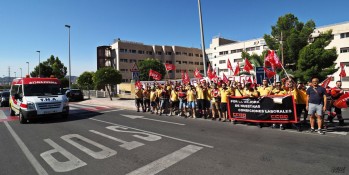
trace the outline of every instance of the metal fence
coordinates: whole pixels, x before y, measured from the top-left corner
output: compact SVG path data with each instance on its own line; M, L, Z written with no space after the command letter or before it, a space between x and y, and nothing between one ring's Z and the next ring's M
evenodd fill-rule
M101 98L106 98L107 96L107 92L105 91L89 90L83 90L84 96L87 96L88 97L90 93L90 97Z

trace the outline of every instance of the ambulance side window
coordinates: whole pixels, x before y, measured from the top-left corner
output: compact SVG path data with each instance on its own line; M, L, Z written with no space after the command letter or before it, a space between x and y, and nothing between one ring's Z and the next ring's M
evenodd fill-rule
M17 95L18 89L18 85L13 85L11 89L11 94L13 97L16 93Z
M17 94L18 94L20 99L24 98L23 97L22 85L21 84L18 88L18 90Z

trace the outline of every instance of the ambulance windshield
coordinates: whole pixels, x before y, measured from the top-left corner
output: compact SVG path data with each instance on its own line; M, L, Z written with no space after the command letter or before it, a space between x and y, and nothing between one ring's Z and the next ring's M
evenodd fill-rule
M27 84L29 85L24 85L24 95L27 96L42 96L57 95L61 95L60 90L60 86L57 84Z

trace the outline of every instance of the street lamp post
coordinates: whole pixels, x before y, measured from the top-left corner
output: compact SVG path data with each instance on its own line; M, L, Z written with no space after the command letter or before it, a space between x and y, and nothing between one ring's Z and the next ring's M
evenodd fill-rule
M204 71L204 75L205 77L207 73L206 70L206 59L205 48L204 35L203 26L202 17L201 6L201 2L202 1L198 0L199 16L200 20L200 24L201 38L201 44L202 48L203 60Z
M41 73L40 64L40 51L35 51L39 53L39 73L38 77L40 77Z
M28 64L28 76L30 76L29 71L29 62L25 62Z
M14 72L15 76L16 79L17 77L16 76L16 72Z
M70 50L70 27L72 26L68 25L65 25L66 28L67 26L69 33L68 37L69 43L69 89L71 89L71 65Z
M22 68L20 68L21 75L20 73L21 77L22 78L23 78L22 73Z

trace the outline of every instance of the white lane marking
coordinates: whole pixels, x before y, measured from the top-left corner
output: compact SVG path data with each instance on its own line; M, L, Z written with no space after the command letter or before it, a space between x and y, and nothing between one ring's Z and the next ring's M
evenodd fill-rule
M44 168L41 165L38 161L29 150L28 148L16 133L8 123L7 121L2 122L4 123L7 128L18 145L25 155L36 171L39 175L48 175L48 174ZM0 117L1 119L5 119L7 118L4 112L2 111L0 111Z
M179 150L176 151L157 160L149 164L142 167L127 174L128 175L151 175L156 174L173 165L182 160L186 158L192 154L202 149L204 147L201 147L193 145L189 145L185 147L184 147Z
M147 141L152 142L157 141L163 138L160 137L160 136L147 133L143 132L135 131L128 131L128 128L124 127L116 126L112 125L114 126L110 126L106 127L106 128L116 132L126 133L135 134L131 136ZM147 136L142 136L142 135L146 135Z
M84 166L87 165L87 164L69 152L62 147L57 144L50 139L45 139L43 140L55 149L53 149L49 150L40 154L40 155L52 168L55 172L67 172ZM67 161L61 162L55 158L54 158L52 154L59 153L66 157L69 160Z
M107 113L112 112L121 111L125 109L115 109L115 110L101 111L101 113Z
M326 134L328 133L331 134L344 135L344 136L348 134L348 132L344 132L332 131L327 131Z
M96 134L110 139L118 142L122 143L122 145L119 145L119 146L128 150L131 150L144 145L145 144L135 141L128 142L117 138L112 136L107 135L103 133L93 130L88 130L91 132Z
M183 126L185 125L185 124L173 122L166 121L154 119L146 118L143 116L129 115L121 114L122 116L133 119L141 119L153 121L172 124Z
M114 123L110 122L97 119L91 118L89 119L92 120L104 123L111 124L117 126L119 126L135 130L147 133L156 135L168 138L175 140L176 140L192 144L198 145L209 148L215 148L212 146L208 145L195 142L189 141L187 140L174 137L161 134L157 133L144 130L135 128L122 125L121 125Z
M62 139L79 149L92 157L96 159L104 159L112 156L117 154L117 152L105 146L77 134L69 134L61 137ZM92 145L101 149L101 151L96 152L80 144L73 140L72 139L72 138L76 138Z

